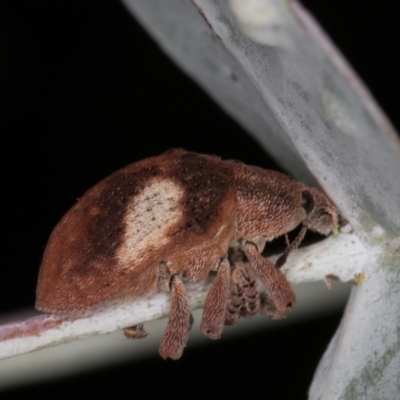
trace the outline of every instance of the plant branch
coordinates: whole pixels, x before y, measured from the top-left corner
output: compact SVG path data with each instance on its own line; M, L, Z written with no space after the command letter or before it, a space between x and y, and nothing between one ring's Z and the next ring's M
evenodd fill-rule
M151 296L141 298L128 302L114 302L79 313L63 315L44 314L0 326L0 360L32 351L91 336L108 333L138 324L167 316L170 310L169 295L165 293L157 293ZM342 234L335 237L330 237L319 243L294 251L289 258L283 269L290 282L299 283L325 279L329 285L330 278L335 278L345 282L354 280L358 282L363 275L364 260L379 255L374 251L367 251L354 234ZM202 307L207 293L211 285L212 277L198 284L187 284L190 303L192 309Z

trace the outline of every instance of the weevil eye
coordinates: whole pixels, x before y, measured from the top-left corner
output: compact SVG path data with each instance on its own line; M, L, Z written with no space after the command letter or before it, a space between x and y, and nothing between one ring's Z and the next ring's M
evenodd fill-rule
M314 201L313 197L310 192L309 192L305 190L305 191L302 192L302 206L305 211L307 215L313 210L314 206Z

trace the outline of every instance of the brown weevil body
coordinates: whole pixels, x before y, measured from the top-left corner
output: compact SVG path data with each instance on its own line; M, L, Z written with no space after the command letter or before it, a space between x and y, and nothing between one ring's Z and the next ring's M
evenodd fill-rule
M44 254L38 281L36 309L47 312L63 313L81 310L112 300L123 300L151 294L159 290L171 292L171 310L166 331L158 348L162 358L180 359L193 323L184 282L200 282L212 271L216 271L216 277L206 298L201 325L202 332L211 339L219 338L225 324L233 324L242 316L249 317L259 312L275 319L285 318L295 304L295 296L283 273L270 261L260 255L266 243L302 225L300 233L278 260L277 267L283 265L290 251L299 245L307 229L326 235L337 229L338 211L321 192L283 174L233 161L223 161L218 157L193 153L178 149L132 164L114 173L89 190L66 214L52 232ZM126 331L127 336L135 337L139 331L136 327ZM260 279L266 290L260 293L256 285L256 279Z

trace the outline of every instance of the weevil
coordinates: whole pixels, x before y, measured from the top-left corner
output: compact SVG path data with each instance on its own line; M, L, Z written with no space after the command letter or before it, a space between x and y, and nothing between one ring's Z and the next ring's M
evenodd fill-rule
M161 155L136 162L112 174L87 191L67 213L53 230L45 250L38 280L36 308L44 312L65 313L86 309L113 300L127 300L161 291L170 292L171 309L166 329L159 348L162 358L180 359L186 344L193 321L184 283L203 281L212 270L215 274L215 279L206 297L201 324L203 334L212 339L220 338L225 324L233 324L241 317L250 317L260 312L274 319L285 318L296 303L294 292L279 267L283 265L289 253L299 245L308 229L326 236L338 228L338 210L321 192L278 172L212 156L175 149ZM261 255L266 243L290 231L302 224L301 231L280 257L275 265ZM137 328L126 328L126 336L137 337ZM260 291L256 284L258 278L266 290Z

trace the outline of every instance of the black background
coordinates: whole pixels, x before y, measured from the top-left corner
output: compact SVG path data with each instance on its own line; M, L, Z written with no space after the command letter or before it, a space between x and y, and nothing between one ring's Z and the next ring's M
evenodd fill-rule
M269 168L278 168L249 136L217 107L211 100L164 55L118 1L35 1L0 1L0 117L2 177L2 248L0 294L0 311L2 315L33 306L37 273L42 252L52 228L83 192L108 174L136 160L159 153L171 147L181 147L199 152L212 153ZM252 398L263 394L269 399L304 399L316 365L339 322L340 314L296 325L290 329L270 331L235 341L221 340L206 347L187 349L180 362L165 362L158 358L95 371L70 378L25 387L2 393L3 398L14 398L27 393L45 398L77 395L77 389L94 397L141 396L180 394L190 396L192 391L201 396L212 395L213 388L227 396ZM325 28L373 93L394 124L398 127L399 51L395 2L386 2L384 8L354 0L326 2L308 0L304 2Z

